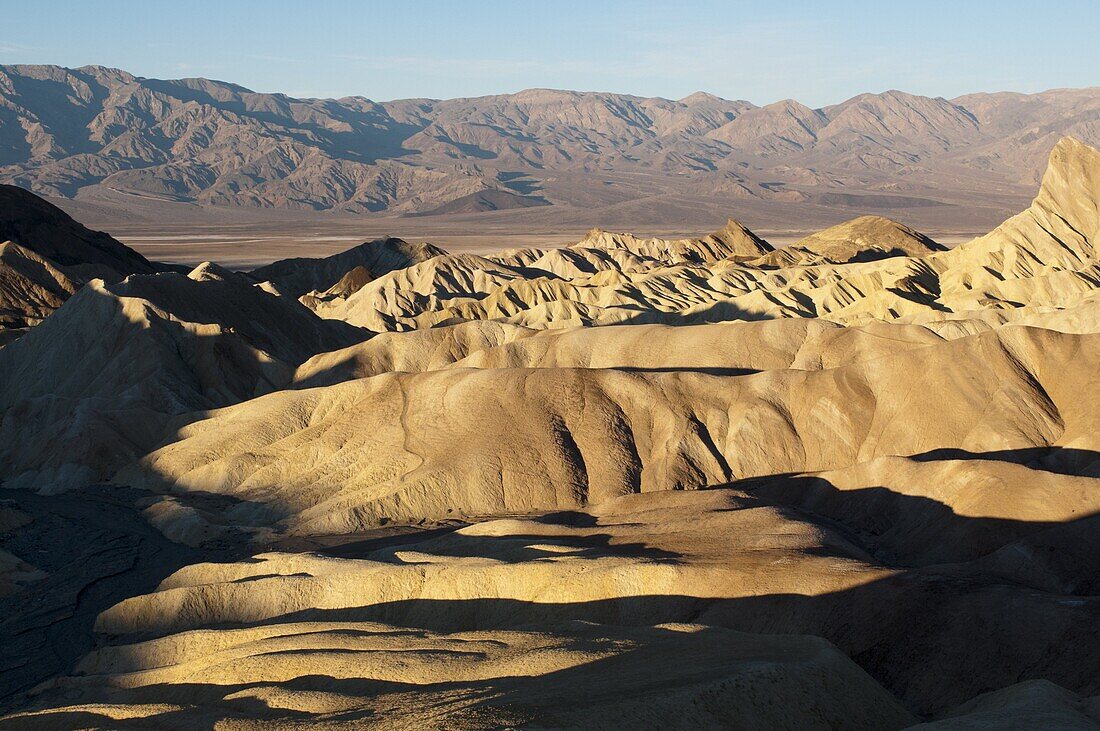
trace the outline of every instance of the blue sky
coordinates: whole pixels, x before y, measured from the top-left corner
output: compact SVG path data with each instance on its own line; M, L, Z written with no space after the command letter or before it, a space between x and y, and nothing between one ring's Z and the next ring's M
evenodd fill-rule
M1037 91L1048 88L1100 85L1100 0L1061 2L972 1L854 2L578 2L573 0L416 2L196 1L183 3L111 1L84 2L1 0L0 63L104 64L156 79L201 76L235 82L259 91L326 97L361 95L376 99L472 96L540 87L609 91L678 98L699 90L762 104L789 97L817 106L841 101L860 92L895 89L948 98L971 91Z

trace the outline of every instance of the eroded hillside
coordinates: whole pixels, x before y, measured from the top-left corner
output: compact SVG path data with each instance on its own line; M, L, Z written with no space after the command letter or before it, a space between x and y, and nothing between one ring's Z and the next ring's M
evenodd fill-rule
M295 259L240 273L207 262L187 274L134 272L120 281L79 283L28 238L3 250L3 300L31 302L0 356L0 479L0 602L13 643L2 655L3 728L495 728L716 727L749 728L1095 728L1100 722L1100 423L1100 152L1070 137L1055 145L1033 204L988 234L949 250L911 226L867 215L778 249L734 219L704 238L660 239L596 230L573 245L471 256L384 238L326 259ZM795 107L745 111L722 136L736 141L783 115L820 140L836 118L859 130L879 102L863 98L853 108L816 112ZM930 118L968 130L980 122L943 113Z

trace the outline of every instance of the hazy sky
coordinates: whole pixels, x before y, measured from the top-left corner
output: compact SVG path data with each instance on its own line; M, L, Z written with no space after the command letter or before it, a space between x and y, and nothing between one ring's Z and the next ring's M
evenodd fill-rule
M420 2L196 1L175 3L41 0L33 2L0 1L0 63L103 64L157 79L199 76L235 82L258 91L325 97L361 95L376 99L471 96L540 87L609 91L678 98L697 90L764 103L792 97L815 106L838 102L860 92L895 89L948 98L971 91L1036 91L1048 88L1100 85L1100 0L1067 1L845 2L610 2L561 0Z

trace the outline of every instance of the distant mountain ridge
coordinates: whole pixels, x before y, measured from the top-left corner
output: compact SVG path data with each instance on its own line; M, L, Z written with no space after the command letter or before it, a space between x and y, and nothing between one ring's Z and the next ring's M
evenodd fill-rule
M543 205L578 206L608 205L640 194L634 189L618 191L610 178L623 173L648 182L655 191L689 192L719 198L833 202L841 189L869 192L877 208L936 205L937 192L998 190L1037 181L1047 154L1061 136L1070 134L1087 143L1100 144L1100 88L1056 90L1035 94L973 94L950 100L890 91L860 96L815 110L790 99L765 106L698 93L677 101L620 94L532 89L513 94L449 100L412 99L378 103L365 98L303 99L254 92L233 84L203 79L155 80L100 66L79 67L0 65L0 181L52 196L73 197L101 193L220 206L343 210L360 213L466 213Z

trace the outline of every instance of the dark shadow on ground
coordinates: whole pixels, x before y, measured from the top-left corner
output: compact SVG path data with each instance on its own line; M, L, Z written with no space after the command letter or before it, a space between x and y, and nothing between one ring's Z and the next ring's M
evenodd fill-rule
M325 717L325 722L368 723L376 716L370 701L384 695L433 693L432 703L421 708L416 723L425 727L439 727L441 716L458 728L594 728L591 710L599 710L601 719L616 718L620 727L672 728L741 727L750 718L754 728L778 727L793 714L769 696L792 698L798 688L801 716L832 727L896 729L905 727L917 720L871 680L820 643L803 638L748 636L710 627L689 632L670 628L623 629L571 622L546 629L560 634L569 650L592 653L593 659L542 674L489 676L477 679L410 683L309 674L278 683L283 691L311 696L325 694L361 699ZM263 702L262 691L271 686L262 682L225 685L191 683L175 685L155 685L81 697L79 703L105 702L137 706L183 700L183 708L152 709L150 717L118 720L90 710L58 710L46 716L52 727L165 728L221 729L226 721L264 719L273 726L307 724L316 716ZM806 672L815 672L818 697L805 698ZM0 722L0 729L18 727L16 722ZM614 645L616 652L601 658Z
M101 612L126 598L152 591L165 578L186 564L207 560L239 560L252 554L245 546L225 543L201 550L171 542L145 521L135 503L145 493L116 485L95 485L73 492L44 496L28 490L4 490L4 504L29 516L32 522L0 536L0 547L48 574L44 579L26 584L23 590L0 600L0 712L19 707L26 691L44 680L71 672L79 658L94 647L94 621Z
M964 516L932 498L903 494L882 485L843 491L817 475L786 475L738 481L727 486L745 496L743 509L771 507L790 519L822 528L821 545L808 551L882 567L880 578L841 590L815 595L785 592L732 598L716 595L716 587L690 586L695 595L646 593L646 586L623 590L637 594L593 601L545 602L500 598L458 600L413 598L339 609L306 609L263 620L275 623L302 621L368 621L442 632L512 628L536 629L574 620L621 626L649 626L672 622L688 622L766 634L809 634L828 639L917 714L937 714L981 693L1031 679L1045 679L1087 696L1100 691L1100 514L1086 515L1068 522L1028 521ZM676 564L684 557L641 540L612 541L596 516L579 510L545 514L537 522L571 528L556 535L465 536L443 529L422 540L399 538L411 553L532 561L561 555L537 546L555 546L583 557L626 556ZM348 548L346 554L386 560L394 544L371 543ZM172 559L159 558L160 567L139 585L127 583L125 597L150 590ZM63 663L56 662L42 677L67 671ZM1084 453L1079 464L1092 464L1096 454ZM1012 462L1032 455L1011 453ZM997 452L972 458L994 460ZM85 650L72 651L73 660Z
M1001 450L977 453L961 449L950 448L938 449L912 456L912 459L924 462L950 460L992 460L1008 462L1026 466L1030 468L1065 475L1074 475L1100 477L1100 451L1052 446Z
M695 623L756 633L817 635L829 640L914 711L926 715L942 712L978 694L1029 679L1043 678L1088 696L1100 692L1100 657L1095 651L1100 633L1100 600L1043 593L962 567L937 571L914 570L849 590L822 595L778 594L733 599L677 595L651 595L572 603L541 603L508 599L441 600L413 599L339 610L308 610L281 617L276 621L367 621L446 632L486 629L539 629L565 621L582 621L621 626L648 626L671 622Z
M335 610L306 610L279 617L276 621L371 621L442 632L492 628L535 628L557 622L579 620L612 625L652 625L670 622L691 622L760 633L809 634L827 638L916 712L926 715L941 712L983 692L1031 679L1046 679L1087 696L1100 690L1100 553L1100 513L1065 522L1024 521L963 516L933 499L897 493L884 486L842 491L816 476L788 476L739 482L730 486L748 494L752 506L771 506L851 542L850 560L869 560L889 571L884 578L845 590L819 595L782 593L734 598L714 597L701 585L698 596L672 595L633 596L572 603L546 603L504 599L443 600L413 599ZM546 536L524 535L466 541L432 540L411 550L430 554L497 557L511 552L497 541L548 543ZM843 541L830 539L821 547L830 557L843 557ZM590 556L620 555L619 545L603 543ZM626 544L626 555L639 546L651 552L653 546Z
M441 527L422 530L409 527L408 532L394 533L377 537L352 541L335 546L319 548L318 552L338 558L360 558L376 551L388 548L396 548L449 534L461 527L465 524L457 524Z
M903 494L884 486L840 490L820 475L788 475L774 477L748 479L728 485L768 503L794 511L799 518L841 530L847 538L887 567L908 568L973 561L987 557L992 565L996 552L1039 550L1039 545L1056 541L1066 544L1057 550L1043 549L1043 555L1027 555L1023 559L1028 566L1043 565L1042 581L1037 588L1075 594L1100 594L1100 515L1084 515L1072 521L1027 521L990 517L960 516L949 506L931 498ZM1002 556L1005 567L1019 564Z
M659 367L629 367L617 366L615 370L634 373L696 373L719 376L737 376L750 375L761 372L753 369L699 366Z

